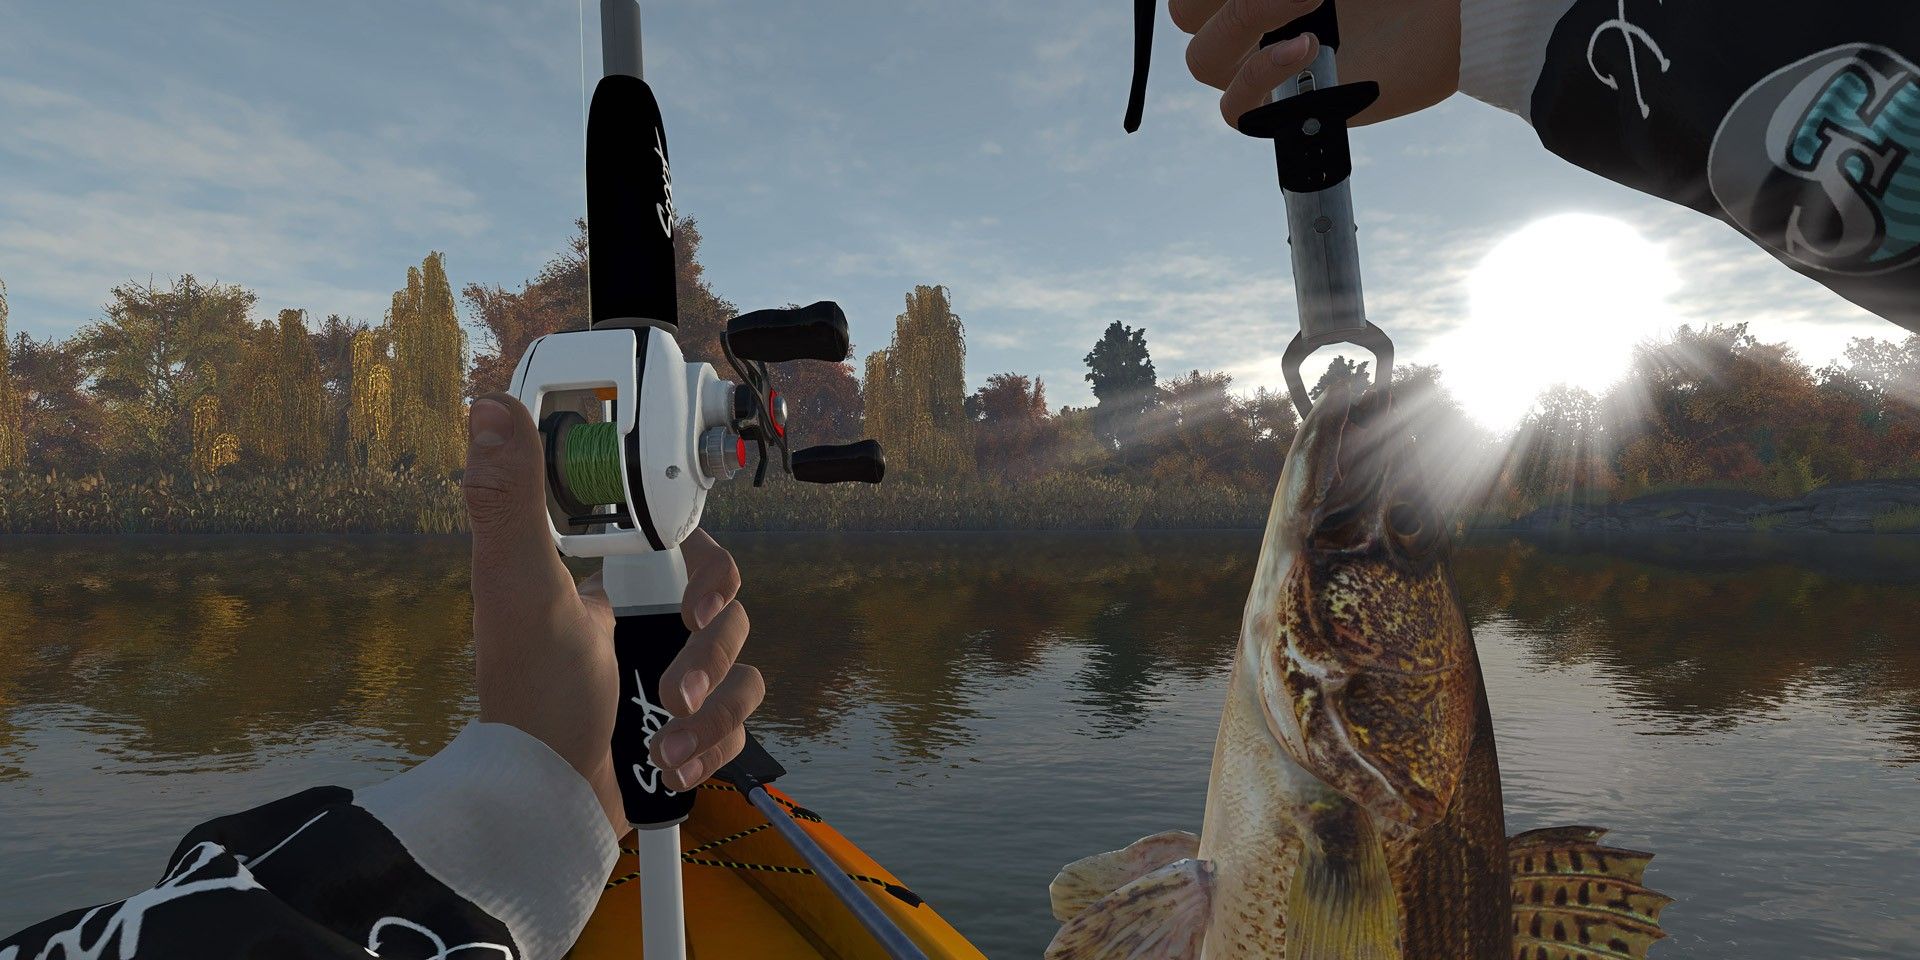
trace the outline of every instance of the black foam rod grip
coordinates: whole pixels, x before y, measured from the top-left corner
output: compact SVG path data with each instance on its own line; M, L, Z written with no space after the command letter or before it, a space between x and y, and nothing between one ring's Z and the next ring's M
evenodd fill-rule
M847 359L851 348L848 322L841 308L832 301L819 301L803 308L759 310L736 317L728 323L726 336L733 353L741 359L773 363L805 359L841 362Z
M1340 41L1334 0L1323 0L1320 6L1313 11L1263 36L1260 46L1264 48L1309 33L1313 34L1323 47L1337 51Z
M633 826L662 827L681 822L691 813L696 791L676 792L669 787L664 772L653 764L649 752L652 740L672 717L663 706L659 688L662 675L685 645L690 634L678 610L663 613L621 616L615 619L614 642L619 675L619 702L611 748L627 819Z
M830 483L853 482L880 483L884 477L886 464L878 441L869 439L849 444L813 446L794 452L791 459L792 473L796 480L813 483Z
M676 225L667 152L658 105L647 83L631 75L604 76L593 93L588 122L586 157L591 322L595 325L611 320L637 318L677 326L677 296L673 235Z

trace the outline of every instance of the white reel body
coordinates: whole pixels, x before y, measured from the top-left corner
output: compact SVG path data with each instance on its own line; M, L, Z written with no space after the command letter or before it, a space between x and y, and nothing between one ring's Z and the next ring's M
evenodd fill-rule
M510 389L540 423L551 413L599 403L602 419L616 423L624 455L617 457L625 502L613 505L630 520L625 525L602 520L597 531L570 533L561 528L566 516L550 499L548 526L560 551L574 557L602 557L672 550L696 528L703 513L705 497L717 479L730 478L737 465L709 455L703 464L701 442L712 431L722 431L708 439L716 442L730 433L734 385L718 377L708 363L686 361L675 338L660 327L606 327L550 334L532 342L516 369Z

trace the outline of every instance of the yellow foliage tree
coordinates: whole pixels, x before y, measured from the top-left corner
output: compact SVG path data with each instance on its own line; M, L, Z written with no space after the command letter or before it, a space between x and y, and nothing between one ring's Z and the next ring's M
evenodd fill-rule
M237 424L239 441L250 459L272 468L321 466L325 459L328 440L327 401L318 361L305 325L304 310L281 310L276 319L253 330L248 343L248 375L238 387L243 415Z
M393 407L391 368L386 359L386 349L379 332L363 329L353 336L351 366L352 376L348 416L349 436L358 465L390 468L393 460Z
M25 466L25 440L23 431L21 397L17 394L11 378L7 339L8 301L4 282L0 282L0 471L18 470Z
M209 393L201 396L194 403L192 410L193 445L192 460L194 469L201 474L211 474L238 460L239 439L235 434L220 430L220 402L217 395Z
M414 470L442 475L460 467L464 460L464 394L466 363L465 332L460 328L442 254L433 251L419 267L409 267L407 289L395 293L387 325L393 346L392 393L395 455L411 460Z
M865 430L883 445L891 468L897 466L902 472L937 478L971 477L974 467L970 420L965 413L965 338L963 322L952 311L948 292L944 287L920 285L905 298L906 312L896 317L896 328L890 346L869 356L865 389Z

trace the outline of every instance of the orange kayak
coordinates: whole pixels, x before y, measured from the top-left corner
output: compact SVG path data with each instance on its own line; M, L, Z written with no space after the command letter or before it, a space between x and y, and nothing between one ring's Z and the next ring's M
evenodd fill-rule
M688 957L692 960L730 960L734 958L865 960L887 960L887 955L853 915L738 790L715 779L699 787L692 814L680 827ZM932 960L959 960L985 957L899 879L871 858L822 819L770 785L767 793ZM641 956L640 884L634 850L626 844L597 909L568 957L578 960L632 960Z

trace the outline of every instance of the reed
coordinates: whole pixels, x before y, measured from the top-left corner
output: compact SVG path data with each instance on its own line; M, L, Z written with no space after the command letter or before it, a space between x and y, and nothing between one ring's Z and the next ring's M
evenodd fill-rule
M249 476L122 478L100 475L0 474L0 534L310 533L325 534L459 533L467 528L458 480L376 469L329 467ZM1211 529L1258 528L1266 517L1272 491L1232 486L1154 485L1100 477L1054 476L1017 485L976 482L935 483L893 479L881 485L812 486L776 478L759 491L744 482L719 485L710 497L702 526L714 531L801 530Z
M16 473L0 475L0 533L24 534L303 533L371 534L411 533L438 534L459 532L465 528L464 509L456 480L366 468L328 467L248 476L123 478L109 476Z

